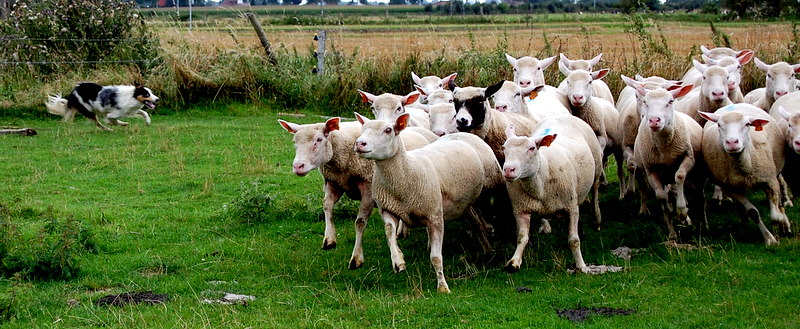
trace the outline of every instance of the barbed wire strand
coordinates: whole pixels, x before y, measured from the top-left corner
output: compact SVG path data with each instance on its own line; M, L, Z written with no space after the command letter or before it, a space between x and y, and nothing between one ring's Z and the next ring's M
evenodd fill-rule
M118 63L147 63L156 61L154 58L149 60L126 60L104 61L0 61L0 65L17 65L24 64L22 65L33 64L37 65L54 64L98 64L107 63L111 64Z
M0 41L74 41L97 42L122 41L141 41L152 40L149 38L121 38L99 39L83 39L61 38L28 38L0 37Z

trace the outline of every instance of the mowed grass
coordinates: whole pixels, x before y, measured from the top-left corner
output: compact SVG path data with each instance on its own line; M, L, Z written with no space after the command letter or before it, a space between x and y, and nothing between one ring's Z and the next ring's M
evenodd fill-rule
M0 136L0 202L18 209L47 210L82 221L95 233L100 252L81 254L79 277L68 281L38 282L0 279L0 291L16 293L10 319L0 324L4 328L54 327L167 328L288 328L449 327L474 328L571 327L575 324L556 315L558 309L580 307L634 308L636 313L629 316L592 316L580 326L612 328L744 328L795 328L800 312L800 247L797 236L782 237L779 246L766 248L755 224L740 221L739 206L710 207L711 232L681 231L683 239L703 246L697 250L667 249L662 243L666 233L659 215L637 217L635 201L618 202L615 184L608 188L603 197L603 231L594 231L587 211L582 217L582 247L587 263L623 265L625 272L594 276L566 274L573 259L567 247L565 220L553 220L553 235L532 235L520 273L508 274L501 268L513 251L513 241L496 241L496 252L484 254L464 223L448 222L444 241L445 272L453 294L439 294L426 249L426 233L416 229L402 244L408 271L393 273L380 219L374 212L365 234L365 267L353 271L346 269L354 240L355 201L343 201L337 208L338 248L328 251L320 250L324 224L321 220L322 179L317 171L304 178L291 174L293 151L290 135L277 126L277 117L304 124L323 120L317 117L279 117L274 109L233 104L225 107L191 109L175 115L153 117L153 126L145 127L140 119L129 119L132 125L106 134L81 117L73 124L63 124L54 119L2 119L2 124L36 128L40 135L34 137ZM253 224L228 215L224 207L240 196L239 187L256 181L267 187L272 198L269 211L274 217ZM150 291L171 295L167 304L105 307L93 305L100 296L135 291ZM257 298L245 305L203 304L202 299L221 292L251 295ZM646 249L628 262L614 257L609 251L620 246ZM40 219L26 217L14 223L24 229L41 226ZM761 193L754 194L764 218L768 212ZM788 211L796 231L798 212L793 207ZM529 287L531 292L517 293L518 287Z

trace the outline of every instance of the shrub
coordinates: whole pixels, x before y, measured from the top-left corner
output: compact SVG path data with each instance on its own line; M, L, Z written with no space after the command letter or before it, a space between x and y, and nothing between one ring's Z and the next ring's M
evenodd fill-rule
M253 223L264 222L269 219L272 212L270 207L273 198L264 183L260 181L253 181L248 183L241 182L237 190L237 197L228 204L224 206L230 216L241 220L248 223Z

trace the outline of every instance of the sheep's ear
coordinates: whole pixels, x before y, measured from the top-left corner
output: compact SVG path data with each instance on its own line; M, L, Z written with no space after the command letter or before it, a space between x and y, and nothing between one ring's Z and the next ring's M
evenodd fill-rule
M748 51L743 51L736 57L738 61L741 65L744 65L750 62L754 58L754 52L752 51L746 50Z
M415 85L415 89L422 95L428 95L428 92L422 87L418 85Z
M692 84L688 84L690 85L682 86L679 88L674 89L670 91L674 99L675 98L679 98L684 96L690 92L693 89L694 85Z
M543 71L553 63L556 57L557 56L551 56L553 57L546 58L539 61L540 64L539 65L542 70Z
M727 72L730 73L732 73L738 70L739 69L739 65L737 64L732 64L725 67Z
M361 90L358 90L359 93L364 103L371 103L374 101L375 97L375 95L369 93Z
M753 118L749 118L749 124L755 128L755 131L763 131L763 126L769 123L769 120Z
M569 76L571 72L571 71L563 62L559 62L559 71L566 76Z
M357 121L363 125L370 121L368 118L356 112L354 112L354 113L356 117Z
M554 140L556 139L557 135L558 134L549 134L547 135L540 137L542 138L537 138L537 148L545 147L549 147Z
M757 58L754 58L754 62L759 69L765 72L768 72L770 65L768 65L762 61Z
M409 117L410 119L410 114L408 113L404 113L397 118L394 126L395 134L396 135L400 133L403 130L408 127Z
M672 90L678 89L682 87L682 84L678 83L676 84L672 84L668 85L665 89L669 91L674 91Z
M720 115L715 113L706 112L700 111L697 112L702 116L700 117L702 117L709 121L716 122L720 119Z
M512 56L508 55L510 54L505 53L505 56L507 60L512 67L515 66L516 66L517 59Z
M719 61L715 60L708 56L704 54L702 54L701 57L706 64L712 65L716 65L718 62Z
M598 55L593 58L589 61L591 66L593 67L599 63L602 57L603 53L599 53Z
M539 85L526 87L521 89L520 92L522 97L528 97L531 99L535 99L538 95L539 92L543 89L545 85L541 84Z
M632 79L626 76L621 74L620 77L623 82L628 86L635 89L638 87L642 86L641 85L639 82ZM638 74L637 77L639 77Z
M789 119L791 115L783 106L779 106L778 108L779 112L784 120L789 121Z
M493 95L498 91L501 89L505 82L505 80L502 80L497 83L486 88L484 94L485 97L488 98Z
M506 138L509 139L515 137L516 137L515 130L515 128L513 124L509 124L506 128L505 132L506 134Z
M414 103L420 96L420 92L418 91L413 91L407 95L402 98L401 103L403 103L403 105L408 105Z
M559 55L560 61L564 63L568 66L571 64L571 60L568 59L567 56L562 53L559 53Z
M457 84L455 83L455 79L450 79L448 82L448 89L455 92L455 89L458 88Z
M710 51L705 45L701 45L700 48L701 52L704 54L708 55L710 52Z
M704 73L706 71L707 67L707 66L693 59L692 62L695 69L697 69L700 73Z
M646 79L639 74L636 74L634 78L637 81L643 81Z
M594 80L598 80L601 79L607 75L610 71L610 69L602 69L597 71L591 72L591 74Z
M795 74L800 73L800 64L793 64L795 65L791 65L793 70Z
M416 84L420 84L421 82L421 80L419 76L418 76L412 71L411 73L413 82Z
M323 130L323 134L327 137L330 132L337 130L339 130L340 118L338 117L334 117L329 119L325 122L325 129Z
M450 81L454 81L456 79L457 75L457 73L453 73L442 79L442 86L444 87L448 87L449 89L449 85Z
M301 126L297 124L289 122L282 120L279 119L278 122L286 131L292 134L294 134L301 129Z

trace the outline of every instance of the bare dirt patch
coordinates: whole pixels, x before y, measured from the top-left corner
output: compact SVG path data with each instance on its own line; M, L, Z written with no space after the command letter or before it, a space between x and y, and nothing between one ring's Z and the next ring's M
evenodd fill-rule
M609 316L624 315L630 315L636 313L636 309L620 309L604 307L583 308L579 307L572 309L563 309L557 310L558 316L565 318L577 323L582 323L591 314Z
M101 298L94 303L99 306L111 305L114 306L123 306L129 304L136 304L145 303L153 305L163 304L169 300L169 294L157 294L150 291L145 292L131 292L115 295L108 295Z

